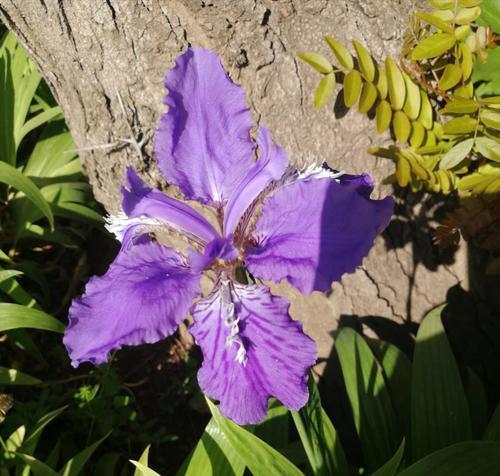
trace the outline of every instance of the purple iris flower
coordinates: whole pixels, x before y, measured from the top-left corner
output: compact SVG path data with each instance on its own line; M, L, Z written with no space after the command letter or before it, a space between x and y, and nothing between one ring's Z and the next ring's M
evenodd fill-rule
M203 363L198 375L199 385L208 396L219 401L222 414L241 424L257 423L266 416L268 398L274 396L290 409L299 409L308 401L307 371L315 362L317 354L315 343L303 333L301 324L290 318L288 300L271 294L267 286L244 278L249 276L278 282L285 279L306 295L314 291L327 291L344 273L353 271L370 249L376 236L388 225L393 209L393 199L371 200L372 182L368 175L349 176L315 165L300 171L289 166L285 152L272 141L269 131L260 126L255 142L251 137L252 119L242 89L231 81L224 70L218 55L200 48L192 48L180 56L165 80L167 112L161 118L155 141L155 150L161 171L168 183L176 185L185 199L200 202L197 208L149 187L129 167L122 193L123 214L109 218L109 227L122 242L120 252L105 274L90 280L82 297L74 300L69 311L69 324L63 339L74 366L86 361L96 364L105 362L110 351L124 346L155 342L172 334L190 312L194 321L190 329L203 354ZM180 237L189 245L184 254L161 244L158 236L166 231ZM204 272L213 275L213 290L201 295L200 278ZM198 209L212 210L212 216L202 213Z

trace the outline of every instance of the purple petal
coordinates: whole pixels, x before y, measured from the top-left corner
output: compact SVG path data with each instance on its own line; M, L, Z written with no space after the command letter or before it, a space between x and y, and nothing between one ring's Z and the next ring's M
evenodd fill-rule
M262 127L259 129L258 142L260 156L253 166L233 192L227 204L226 208L224 226L224 235L228 236L234 233L240 219L244 213L252 203L271 181L280 179L287 166L288 160L284 151L274 143L267 128Z
M238 258L238 250L233 246L232 237L229 238L217 238L210 242L204 249L203 254L200 253L196 250L191 248L189 252L189 259L191 268L198 271L202 271L206 269L217 259L231 261Z
M349 177L344 181L338 182L329 178L318 178L312 177L296 180L280 188L264 203L263 212L256 225L253 237L258 244L247 250L245 263L255 276L276 281L286 279L303 293L308 294L315 290L322 291L329 290L333 281L339 280L344 273L351 272L360 264L372 246L376 235L382 232L389 223L393 210L394 203L392 198L388 197L382 200L372 200L368 198L372 188L371 179L366 175L358 177Z
M157 220L185 233L196 241L205 244L220 236L213 226L200 214L188 205L146 185L138 176L133 168L127 168L126 185L128 189L122 187L122 207L129 220L130 226L140 226L142 221L146 226L153 224Z
M168 182L176 184L188 199L196 199L203 203L218 205L225 203L238 183L253 163L253 144L250 138L250 130L252 126L252 117L246 106L243 90L229 79L217 54L201 48L191 48L178 58L175 67L167 73L165 84L168 93L164 101L169 111L163 115L160 121L155 140L155 148L160 168Z
M255 424L266 417L268 397L274 396L290 409L299 410L308 400L307 371L315 362L317 353L315 343L303 333L301 324L292 320L288 314L289 303L283 298L272 296L268 289L259 285L245 286L229 283L230 299L234 306L234 314L239 332L236 339L227 341L232 329L225 324L228 307L226 301L227 291L223 282L210 296L196 303L193 315L195 322L190 329L205 356L197 377L200 386L209 397L220 401L220 411L238 424ZM246 360L241 359L241 346L237 341L238 338L243 346Z
M104 276L92 278L87 285L83 297L73 300L69 313L69 324L65 332L64 341L74 367L85 361L97 364L105 362L110 351L126 345L136 345L155 342L171 335L186 316L193 300L200 292L199 275L187 267L183 258L174 251L154 243L133 245L129 250L121 251Z

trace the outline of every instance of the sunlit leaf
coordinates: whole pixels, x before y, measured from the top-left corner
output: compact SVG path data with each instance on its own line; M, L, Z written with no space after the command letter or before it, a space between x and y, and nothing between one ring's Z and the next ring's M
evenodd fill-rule
M500 35L500 3L496 0L482 0L480 6L481 10L481 14L477 21L478 24L484 26L491 26L494 32Z
M500 112L496 112L491 110L485 110L480 113L480 116L481 122L489 127L493 128L497 130L500 130Z
M442 158L439 164L439 168L443 170L451 169L455 167L461 163L470 153L474 144L474 139L470 138L460 142L453 146Z
M424 141L426 132L423 126L420 122L416 121L412 123L412 129L409 140L411 146L415 148L418 148L423 142Z
M477 137L475 141L475 146L478 152L485 157L496 162L500 162L500 140L494 140L487 137L481 136L483 137Z
M479 109L479 104L475 101L471 99L454 98L446 104L444 108L440 110L440 114L472 114Z
M463 116L465 117L459 117L452 119L444 124L443 125L443 131L448 134L464 134L474 132L477 126L477 120L473 118Z
M454 35L446 33L436 33L421 41L414 49L411 55L413 60L421 60L431 58L442 55L444 53L454 46L457 40Z
M455 5L455 4L454 0L428 0L431 5L435 8L444 10L448 9L452 9Z
M406 187L411 179L411 169L410 164L406 158L402 157L396 162L396 176L397 182L400 187Z
M388 91L388 87L387 76L385 70L381 67L377 65L377 69L378 73L376 81L376 87L379 93L381 99L385 99L387 96Z
M453 29L450 22L442 19L438 16L434 14L428 13L419 13L415 13L417 17L432 25L441 30L447 33L452 33Z
M160 474L150 468L149 468L144 464L140 462L132 460L128 460L136 467L136 469L134 473L135 476L161 476Z
M370 54L362 44L355 40L353 40L353 45L356 51L361 72L368 82L373 82L375 75L375 65L373 60Z
M423 125L426 130L431 130L433 126L433 110L428 97L425 91L420 90L421 100L421 107L419 115L417 119Z
M405 101L406 95L406 91L405 82L402 74L399 68L391 58L386 58L386 70L388 86L389 96L390 102L395 110L400 110L403 106Z
M360 73L356 70L352 70L345 76L344 83L344 102L347 107L352 107L356 102L359 96L361 88L362 82Z
M362 87L361 94L359 101L359 113L367 113L371 109L374 104L377 97L377 89L373 84L369 82L365 82Z
M326 74L333 72L333 67L326 57L318 53L310 52L302 52L296 55L301 59L307 63L319 72Z
M447 64L439 81L439 87L444 90L447 90L452 88L459 83L462 77L462 69L455 64L451 63Z
M421 99L420 90L418 86L411 80L407 74L403 73L403 77L405 82L406 92L406 97L403 109L406 115L411 119L415 120L419 116L421 105Z
M13 329L24 328L31 328L56 332L63 333L65 328L64 324L53 317L40 310L26 307L18 304L8 303L0 303L0 332L2 332Z
M391 122L392 114L392 109L390 105L387 101L383 100L377 105L376 112L376 123L377 131L380 133L384 132L389 126Z
M465 25L471 23L479 17L481 13L481 8L478 6L468 8L464 8L460 9L455 17L456 24L461 25Z
M17 456L23 460L30 467L32 472L34 476L59 476L58 473L43 462L30 455L18 453Z
M323 37L332 50L338 61L341 66L348 70L352 70L354 66L353 57L349 52L343 45L333 38L329 36Z
M393 130L397 140L400 143L404 143L408 140L411 130L411 124L407 116L404 112L400 111L395 111L393 119Z
M317 109L321 108L329 102L333 95L336 83L335 77L335 73L329 73L324 76L320 81L316 90L314 98L314 107Z

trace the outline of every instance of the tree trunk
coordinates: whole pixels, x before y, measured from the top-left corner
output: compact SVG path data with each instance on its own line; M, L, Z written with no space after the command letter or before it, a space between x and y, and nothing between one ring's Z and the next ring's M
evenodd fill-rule
M373 122L353 110L341 119L334 118L343 112L329 106L318 112L312 108L313 90L319 78L310 68L297 60L296 53L302 50L329 51L321 38L328 33L348 45L353 38L365 44L378 61L388 55L397 58L409 12L415 8L413 0L197 0L0 0L0 16L24 45L51 87L63 110L77 146L82 149L81 158L97 198L110 211L116 211L125 167L132 164L152 185L162 183L152 152L152 139L157 121L164 108L162 104L164 74L173 64L175 57L189 45L202 45L220 53L233 79L243 85L256 122L266 124L294 162L299 164L314 160L326 160L332 167L355 173L368 170L378 182L392 171L392 164L369 157L366 150L377 139ZM425 311L445 300L447 290L465 276L464 253L455 256L455 265L445 264L432 247L428 227L430 205L415 199L415 207L406 205L385 236L380 238L361 268L335 285L330 296L316 294L306 299L282 285L277 287L291 297L293 314L306 321L305 329L320 343L320 358L329 356L332 342L329 332L335 328L339 319L349 316L382 316L400 323L420 319ZM114 142L130 136L127 123L135 123L149 137L142 160L134 148L123 144L113 148L84 149ZM127 118L123 115L117 93L124 99ZM388 188L376 192L383 195L392 191Z

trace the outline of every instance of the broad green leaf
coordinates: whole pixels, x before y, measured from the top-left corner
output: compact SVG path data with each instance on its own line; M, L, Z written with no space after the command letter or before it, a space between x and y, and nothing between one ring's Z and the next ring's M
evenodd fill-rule
M439 87L445 91L452 88L458 84L462 78L462 69L456 64L451 63L447 64L439 81Z
M389 126L391 122L392 116L392 109L390 105L387 101L383 100L377 105L376 112L376 123L377 131L380 133L384 132Z
M64 332L65 326L60 321L40 310L26 307L18 304L8 303L0 303L0 332L4 332L8 330L22 328L30 328L50 331L62 333Z
M360 93L362 82L360 73L356 70L352 70L345 76L344 81L344 102L347 107L352 107L356 102Z
M314 100L314 107L317 109L321 108L329 102L333 96L334 91L336 83L335 75L334 73L330 73L323 76L319 83L315 93Z
M481 136L483 137L477 137L475 141L475 146L479 153L485 157L496 162L500 162L500 139L495 140L487 137Z
M272 399L269 404L268 409L268 414L265 420L256 426L254 434L259 438L275 448L280 450L288 446L289 424L289 413L288 409L276 400Z
M421 100L421 107L420 112L418 117L418 121L423 125L425 129L430 130L433 128L433 110L428 97L425 91L420 90Z
M475 373L469 368L468 373L467 397L471 419L472 439L481 439L485 431L487 420L487 403L485 390L481 381Z
M476 112L479 108L479 104L475 101L471 99L454 98L449 102L440 110L440 114L472 114Z
M489 127L493 128L500 131L500 112L496 112L491 110L485 110L480 113L480 118L482 123Z
M483 440L495 441L500 442L500 402L496 408L490 420L487 425L486 429L484 433Z
M147 466L140 462L132 460L128 460L136 467L136 469L134 473L135 476L161 476L160 474L153 470L147 467Z
M0 162L0 182L4 183L24 193L29 200L46 216L52 228L54 228L54 218L50 206L34 183L15 168L6 163Z
M48 466L48 465L32 456L27 454L17 453L17 456L23 460L30 467L32 471L34 476L59 476L57 472Z
M244 462L214 419L213 417L207 425L201 438L195 448L185 461L175 476L195 476L202 474L209 476L242 476L246 466Z
M386 58L386 71L389 95L390 102L394 109L395 110L401 110L405 102L406 96L406 88L404 79L401 71L392 58Z
M500 3L496 0L482 0L480 6L481 10L481 14L477 21L478 24L484 26L491 26L495 33L500 34Z
M212 402L207 399L207 403L216 422L226 436L230 443L238 454L244 461L254 476L303 476L303 473L294 465L277 451L248 431L222 416L217 408Z
M352 41L352 42L357 54L359 64L361 72L365 78L369 82L373 82L375 75L375 65L373 60L370 54L362 44L355 40Z
M60 472L60 476L76 476L80 474L83 468L89 459L100 444L108 437L110 433L105 435L105 436L83 450L66 462L66 463Z
M393 131L396 138L399 143L405 143L408 139L411 132L411 124L407 116L404 112L400 111L395 111L393 119Z
M420 89L417 84L414 83L406 73L403 73L403 77L405 82L406 92L406 97L403 109L406 114L410 119L415 120L419 116L421 105L421 100Z
M342 328L336 335L335 348L338 355L347 392L353 414L354 421L361 443L365 465L368 471L372 471L380 467L393 455L401 440L401 434L393 408L387 386L378 364L363 337L350 328Z
M369 82L365 82L362 87L361 94L359 101L359 113L367 113L371 109L374 104L378 94L376 88L373 84Z
M448 134L465 134L469 133L474 132L477 126L477 120L473 118L464 116L452 119L444 124L443 125L443 131Z
M395 476L400 465L403 457L405 446L405 439L403 439L398 449L394 455L380 468L370 476Z
M311 376L308 383L310 396L307 404L299 411L292 411L292 416L301 440L314 476L349 476L349 470L341 444L335 429L322 407L318 390Z
M459 25L467 25L475 20L479 17L481 13L481 8L478 6L468 8L464 8L460 9L455 17L455 23Z
M4 283L3 282L16 276L18 276L24 274L20 271L16 270L0 270L0 283Z
M455 45L456 39L454 35L446 33L436 33L421 41L414 49L411 55L413 60L420 60L437 57L443 54Z
M476 87L479 96L488 96L500 94L500 48L488 49L488 57L486 63L481 63L478 59L474 64L471 78Z
M312 52L300 52L297 56L301 59L307 63L320 73L327 74L332 72L333 68L331 64L326 57L320 54Z
M443 170L451 169L455 167L461 163L464 159L468 157L471 151L474 144L474 139L470 138L463 141L459 142L450 149L441 159L439 163L439 168Z
M36 385L42 382L40 380L25 373L19 371L15 369L0 366L0 385Z
M418 461L398 474L398 476L500 476L500 443L483 441L468 441L449 446L433 453Z
M417 334L413 362L411 401L411 438L413 459L417 460L439 449L457 442L471 439L471 427L468 406L458 368L441 321L441 312L445 306L440 306L431 311L423 320Z
M412 129L411 134L409 139L410 145L414 148L418 148L423 142L425 138L425 133L426 135L425 129L421 123L415 120L412 124Z
M430 13L419 13L415 13L417 17L432 25L441 30L447 33L453 33L453 29L450 22L444 20L437 15Z
M341 66L349 71L353 69L354 65L353 58L349 52L343 45L333 38L329 36L325 36L324 38L327 43L330 47L337 59L340 65Z

